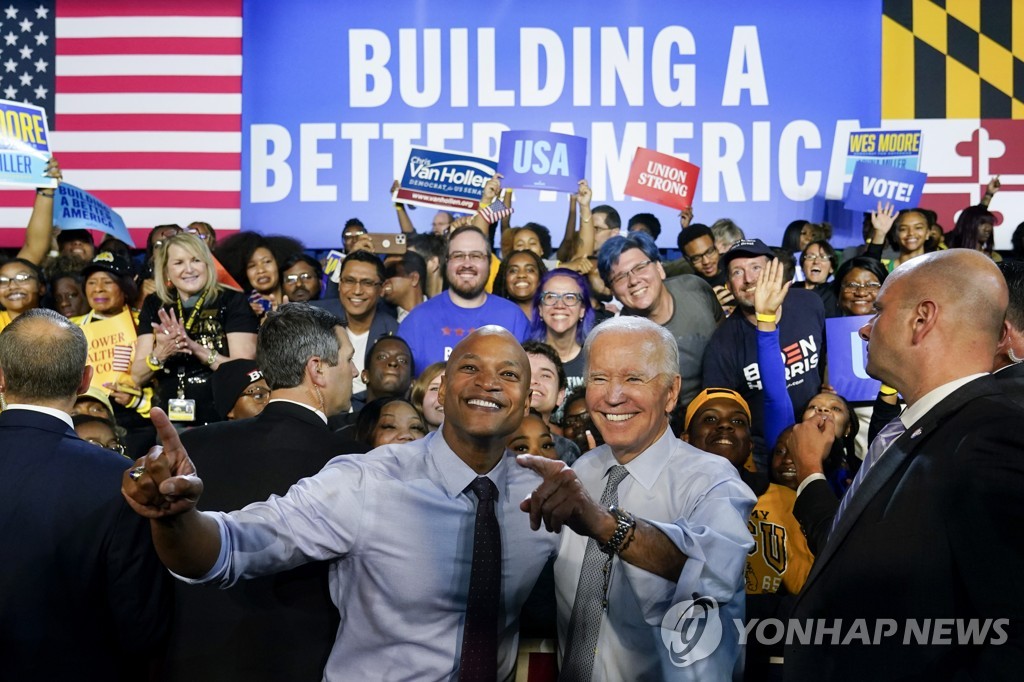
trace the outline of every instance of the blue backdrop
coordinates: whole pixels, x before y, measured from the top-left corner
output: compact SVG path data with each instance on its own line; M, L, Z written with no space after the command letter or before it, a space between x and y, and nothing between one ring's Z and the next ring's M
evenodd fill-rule
M567 2L394 1L387 3L245 0L243 46L243 228L297 235L313 248L338 245L343 221L357 215L374 231L398 231L388 192L413 144L495 156L503 129L545 129L589 137L588 174L597 203L613 203L625 219L641 210L655 213L663 222L662 246L673 246L678 224L675 211L628 198L622 194L634 149L639 145L678 155L702 167L694 204L695 220L707 223L730 216L751 235L777 244L787 223L796 218L826 218L826 191L841 196L847 131L879 125L881 3L757 2L745 0L724 5L646 0ZM558 240L565 222L565 194L517 191L513 225L533 220L548 225ZM431 210L413 212L418 230L429 230ZM842 213L827 216L842 224Z

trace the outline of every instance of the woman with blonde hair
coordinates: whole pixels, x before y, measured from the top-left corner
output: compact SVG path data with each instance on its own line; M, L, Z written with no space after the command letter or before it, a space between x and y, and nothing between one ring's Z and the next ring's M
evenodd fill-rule
M222 362L238 358L254 359L258 323L243 294L219 286L212 255L204 242L194 234L180 233L169 238L155 256L154 269L156 292L145 299L139 320L139 335L131 373L136 385L143 386L157 380L157 405L167 410L172 419L193 426L220 420L214 406L209 378Z

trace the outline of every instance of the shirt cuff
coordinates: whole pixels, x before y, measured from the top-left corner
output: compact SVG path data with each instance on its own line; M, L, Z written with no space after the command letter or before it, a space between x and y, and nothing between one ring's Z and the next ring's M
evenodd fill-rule
M218 525L218 529L220 538L220 551L217 560L212 568L204 575L197 579L189 578L179 575L168 569L169 572L177 579L188 584L203 584L219 578L221 574L225 572L227 566L228 550L228 539L226 527L219 515L215 515L214 518Z
M806 477L798 486L796 493L797 496L799 496L808 484L814 481L819 480L828 481L824 474L820 473L814 473Z

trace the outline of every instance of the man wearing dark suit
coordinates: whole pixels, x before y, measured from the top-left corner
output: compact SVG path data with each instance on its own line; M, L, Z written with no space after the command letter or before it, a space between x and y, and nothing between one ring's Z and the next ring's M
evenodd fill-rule
M1019 405L1024 406L1024 261L1012 260L1005 260L997 265L1004 277L1009 291L1009 303L1007 309L1003 335L995 359L994 376L999 382L1001 388L1007 397Z
M77 396L89 387L93 369L86 366L87 342L80 328L52 310L37 309L22 314L0 334L0 394L7 406L0 416L0 675L5 679L147 680L165 643L171 591L169 577L153 550L148 528L126 504L119 491L126 460L117 454L77 438L69 414Z
M253 418L213 424L186 432L181 436L210 491L202 498L205 511L229 511L275 495L284 495L292 484L316 473L336 455L365 451L364 447L337 435L327 428L327 417L350 407L353 349L340 320L326 311L296 302L269 314L258 335L257 362L271 390L270 401L261 414ZM249 681L320 680L335 637L339 618L328 592L327 562L319 562L267 577L244 581L226 590L181 584L176 586L177 614L166 670L166 679L191 681L241 679Z
M794 512L816 549L815 563L791 616L801 627L815 619L842 623L837 635L818 627L808 641L787 645L784 668L787 679L1008 679L1024 668L1021 626L1024 621L1024 585L1014 579L1024 561L1024 547L1016 541L1021 523L1020 492L1024 487L1024 412L1002 397L999 382L989 376L1007 304L1007 286L992 262L975 250L953 249L922 256L900 267L886 281L875 302L876 314L860 332L868 343L868 374L899 390L909 405L899 419L907 429L878 456L869 455L841 505L831 494L821 474L821 457L834 433L827 417L795 427L794 448L800 486ZM982 633L968 647L960 631L973 623ZM866 635L854 631L860 618Z

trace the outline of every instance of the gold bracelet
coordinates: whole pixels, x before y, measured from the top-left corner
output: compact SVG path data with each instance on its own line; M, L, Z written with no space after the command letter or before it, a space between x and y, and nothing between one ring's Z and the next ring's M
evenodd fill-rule
M755 317L757 322L771 323L775 323L777 320L777 314L766 314L756 313Z

